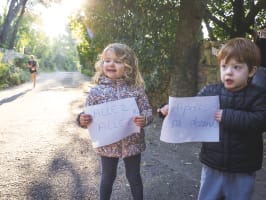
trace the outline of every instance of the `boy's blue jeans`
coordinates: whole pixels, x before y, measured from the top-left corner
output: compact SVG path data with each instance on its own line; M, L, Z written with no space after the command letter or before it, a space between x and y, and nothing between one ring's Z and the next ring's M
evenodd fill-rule
M202 168L201 179L201 184L198 197L198 200L251 200L253 192L255 182L256 172L250 173L232 173L216 170L205 165L204 164Z

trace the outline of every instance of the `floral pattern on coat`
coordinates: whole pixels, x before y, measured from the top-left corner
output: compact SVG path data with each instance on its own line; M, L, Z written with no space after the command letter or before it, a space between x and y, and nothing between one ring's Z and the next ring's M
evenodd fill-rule
M126 83L124 79L120 79L114 80L108 78L103 75L98 82L100 83L90 90L88 96L86 100L86 106L89 106L104 103L111 101L127 98L134 97L135 99L141 115L146 117L146 125L149 125L153 119L151 106L150 105L146 94L144 88L140 87L131 87ZM95 148L96 153L102 156L111 157L121 157L123 158L131 156L136 155L144 151L146 147L145 140L144 130L145 129L141 128L139 133L135 133L115 143L101 147Z

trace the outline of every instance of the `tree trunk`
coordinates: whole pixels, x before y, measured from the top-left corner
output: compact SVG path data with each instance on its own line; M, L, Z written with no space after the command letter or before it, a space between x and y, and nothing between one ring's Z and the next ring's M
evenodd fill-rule
M172 70L170 79L169 96L194 96L197 92L197 72L198 64L200 56L200 41L202 38L201 27L201 23L203 18L204 10L207 0L181 0L180 11L180 19L178 23L178 27L176 35L176 48L175 57L176 63Z
M22 0L21 3L21 9L18 19L17 19L14 27L13 30L11 37L9 40L9 44L8 48L11 49L15 48L14 47L16 38L20 23L22 19L25 12L26 4L28 0Z
M10 32L12 21L14 20L18 13L20 8L20 4L18 0L11 0L11 2L8 11L7 15L4 20L3 27L0 36L0 46L5 47L5 46L7 43L6 42L8 39L8 35Z

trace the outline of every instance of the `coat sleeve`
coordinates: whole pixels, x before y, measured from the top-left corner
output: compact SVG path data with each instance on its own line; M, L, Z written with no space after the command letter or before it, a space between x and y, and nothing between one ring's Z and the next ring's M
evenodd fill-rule
M86 101L85 105L88 106L95 105L99 103L99 98L100 100L101 95L97 94L99 93L97 88L92 88L88 93L86 100Z
M224 109L221 122L221 126L229 129L236 130L244 132L248 132L252 133L254 130L257 131L262 132L266 130L266 93L262 93L258 98L257 96L250 110L247 111L245 110Z
M146 120L146 125L149 125L153 120L152 109L149 103L148 98L146 94L144 89L142 88L138 88L139 92L137 97L136 100L138 107L139 107L140 115L145 116Z

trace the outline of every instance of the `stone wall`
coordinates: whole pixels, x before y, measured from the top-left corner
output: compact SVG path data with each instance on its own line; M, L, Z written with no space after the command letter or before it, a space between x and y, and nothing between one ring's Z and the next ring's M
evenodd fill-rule
M21 53L19 53L13 50L11 50L0 48L0 52L4 53L3 54L3 57L1 61L3 63L12 63L12 59L13 60L16 58L21 58L25 57L25 55Z
M214 83L220 82L220 75L219 68L216 55L217 57L218 52L222 45L222 43L221 42L217 42L205 41L202 46L201 49L201 57L200 62L198 68L198 90L199 90L203 87L209 84Z

